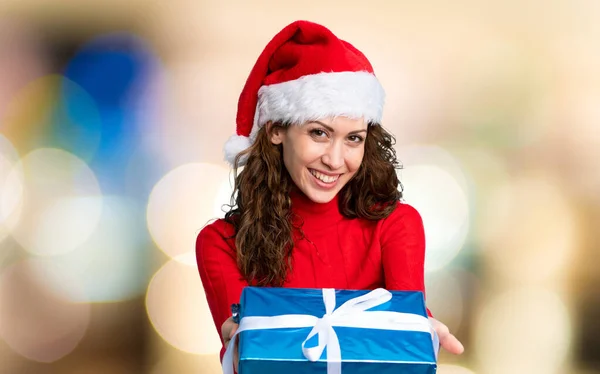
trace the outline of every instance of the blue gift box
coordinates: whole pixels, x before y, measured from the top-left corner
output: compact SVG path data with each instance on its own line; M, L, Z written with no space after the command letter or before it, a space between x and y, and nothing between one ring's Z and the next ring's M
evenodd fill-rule
M385 373L432 374L436 372L437 338L428 321L423 292L390 291L379 289L373 291L355 290L268 288L246 287L240 300L239 357L239 374L298 374L313 373L334 374Z

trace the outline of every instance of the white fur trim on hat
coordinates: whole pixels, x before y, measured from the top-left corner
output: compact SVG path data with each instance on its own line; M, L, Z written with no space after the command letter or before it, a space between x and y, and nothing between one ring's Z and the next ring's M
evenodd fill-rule
M254 126L260 126L269 121L280 121L293 124L301 124L308 121L321 119L334 116L345 116L353 118L363 118L368 122L380 123L382 117L385 95L384 91L378 80L371 72L336 72L307 75L295 80L261 87L258 94L257 120L254 124L252 133L256 133Z
M366 122L380 124L382 117L385 97L385 93L377 78L371 73L363 71L359 72L344 72L322 73L307 75L295 80L260 87L258 94L258 101L253 124L249 137L234 135L227 142L224 149L227 161L232 165L237 154L250 146L254 141L261 127L269 121L291 124L301 124L311 121L337 116L344 116L352 118L363 118Z
M249 138L244 136L234 135L227 140L224 147L225 160L233 165L236 157L239 153L245 150L250 147L252 143L251 143ZM245 164L245 160L240 160L240 166Z

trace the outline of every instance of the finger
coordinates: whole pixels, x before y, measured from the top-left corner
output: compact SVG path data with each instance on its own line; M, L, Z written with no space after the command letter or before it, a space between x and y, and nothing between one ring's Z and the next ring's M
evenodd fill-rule
M448 333L443 336L444 337L440 336L440 345L447 351L452 354L458 355L464 353L464 347L460 341L452 334Z
M234 369L236 373L238 372L239 360L239 353L238 344L239 340L236 340L235 344L234 345Z
M230 331L229 335L229 339L232 339L236 332L239 326L238 324L233 323L231 328Z
M233 338L237 329L237 327L234 327L228 337L225 337L223 342L224 344L224 346L228 346L231 341ZM236 343L237 345L237 341L236 339Z
M446 325L439 321L434 318L430 317L432 325L438 336L441 347L450 353L455 354L461 354L464 352L464 348L462 344L454 335L450 333L449 329Z
M431 319L434 329L440 338L441 341L442 336L444 336L450 333L449 329L446 325L441 322L433 318Z
M221 336L224 341L229 338L230 334L229 333L230 325L232 321L232 317L229 317L229 318L225 320L223 324L221 326Z

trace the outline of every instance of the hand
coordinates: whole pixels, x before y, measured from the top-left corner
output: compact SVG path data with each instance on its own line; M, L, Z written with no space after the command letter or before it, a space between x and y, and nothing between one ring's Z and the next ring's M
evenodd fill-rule
M221 334L223 342L226 348L228 346L230 341L233 337L239 326L238 324L233 321L233 317L230 317L222 324L221 329ZM234 347L233 356L234 369L237 374L238 371L238 365L239 357L237 340Z
M431 323L439 338L440 343L441 347L450 353L457 355L464 353L464 348L462 344L454 335L450 333L448 327L439 321L431 317L428 317Z

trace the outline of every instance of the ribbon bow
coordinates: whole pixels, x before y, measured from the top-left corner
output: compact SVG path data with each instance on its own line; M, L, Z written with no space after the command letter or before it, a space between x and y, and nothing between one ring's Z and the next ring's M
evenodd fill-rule
M385 311L367 311L369 309L387 302L392 299L392 293L382 288L376 289L366 294L349 300L336 309L336 297L334 289L326 288L322 290L326 312L321 318L310 315L294 314L266 317L243 317L236 333L229 343L223 359L223 374L233 374L233 350L237 336L241 331L264 329L314 327L302 343L302 351L306 359L312 362L318 361L327 346L327 374L341 374L341 349L337 335L333 327L337 326L376 329L428 332L432 333L434 350L437 357L437 336L427 318L416 314ZM316 334L318 338L318 344L314 347L306 347L306 343Z

